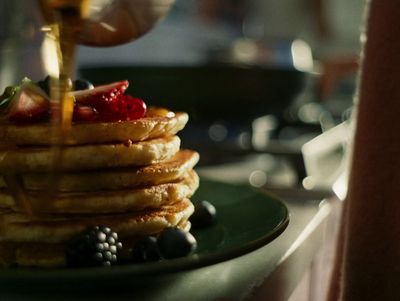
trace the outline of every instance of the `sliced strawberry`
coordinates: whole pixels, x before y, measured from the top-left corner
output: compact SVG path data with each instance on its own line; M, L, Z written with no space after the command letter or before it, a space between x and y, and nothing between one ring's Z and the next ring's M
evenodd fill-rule
M129 85L129 82L125 80L125 81L116 82L111 84L106 85L98 86L93 89L81 90L72 92L72 94L75 98L76 103L83 105L90 106L94 108L99 111L107 110L112 102L121 95L123 95L125 91Z
M46 120L49 116L49 112L50 104L49 100L47 96L40 88L33 84L27 82L22 85L18 92L14 95L8 108L7 117L10 121L17 123L29 123L41 121Z

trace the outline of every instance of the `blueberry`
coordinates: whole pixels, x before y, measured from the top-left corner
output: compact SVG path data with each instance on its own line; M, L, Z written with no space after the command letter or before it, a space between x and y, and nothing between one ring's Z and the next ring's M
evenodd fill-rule
M42 80L38 82L37 83L38 86L48 95L50 95L50 83L51 79L49 75L47 76Z
M147 236L137 241L133 247L132 254L132 258L134 262L141 262L156 261L161 259L161 255L157 244L157 240L156 237L152 236Z
M159 236L157 241L160 252L163 257L169 259L183 257L192 254L196 250L197 246L196 240L193 235L178 228L174 227L175 228L167 228L161 232Z
M75 91L82 90L93 89L94 87L92 83L87 80L82 79L78 79L74 81L74 89Z
M203 200L203 201L196 203L195 204L195 210L193 214L190 218L190 221L194 229L195 228L202 228L210 226L215 223L217 218L216 209L212 204L207 201Z

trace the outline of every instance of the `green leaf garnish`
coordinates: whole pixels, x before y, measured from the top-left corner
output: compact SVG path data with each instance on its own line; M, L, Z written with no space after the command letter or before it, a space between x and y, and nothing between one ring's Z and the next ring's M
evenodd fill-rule
M4 99L0 101L0 109L4 109L4 108L8 107L9 101L10 103L10 98L4 98Z
M8 107L9 103L11 102L14 96L18 91L20 87L21 86L9 86L7 87L6 87L2 95L0 95L0 109L4 109Z
M7 108L10 103L13 99L14 96L18 91L22 85L27 84L34 84L34 82L30 79L26 77L25 77L21 80L21 84L19 85L10 86L6 87L2 95L0 95L0 109L4 109Z

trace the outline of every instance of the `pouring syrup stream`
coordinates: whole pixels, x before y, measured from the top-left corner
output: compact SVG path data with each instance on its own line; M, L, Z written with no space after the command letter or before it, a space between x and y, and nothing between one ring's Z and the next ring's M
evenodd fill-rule
M51 116L52 136L52 165L49 171L49 178L48 191L42 197L39 203L32 204L28 194L24 188L23 180L19 174L9 174L5 175L5 180L9 189L15 200L18 207L31 217L37 217L45 208L46 204L56 192L58 180L60 175L60 165L62 162L63 146L67 140L69 131L71 126L74 103L74 97L69 93L72 89L72 79L77 37L83 20L87 15L89 7L89 0L39 0L39 4L41 8L47 24L42 28L46 33L46 37L47 45L53 45L53 54L44 60L56 58L57 75L53 73L50 83ZM48 65L53 62L48 62Z
M74 101L73 97L69 93L72 88L72 83L71 79L73 75L75 52L77 41L77 37L81 28L83 20L87 16L89 7L89 0L40 0L41 7L46 20L49 24L43 29L47 32L46 39L51 39L56 44L56 56L58 63L58 68L59 72L58 77L53 75L51 82L50 92L50 96L52 103L52 117L53 127L59 135L54 136L56 144L64 143L71 125Z
M46 39L50 39L54 42L59 73L58 76L53 76L50 82L51 116L52 136L52 165L49 172L49 187L47 193L47 197L42 198L42 202L38 204L41 209L45 208L45 204L56 192L58 182L60 175L60 168L62 163L63 147L68 139L69 131L71 127L74 103L74 99L70 92L72 89L72 78L74 71L75 52L76 52L77 37L82 25L83 19L87 16L89 7L89 0L40 0L43 13L49 25L47 29Z

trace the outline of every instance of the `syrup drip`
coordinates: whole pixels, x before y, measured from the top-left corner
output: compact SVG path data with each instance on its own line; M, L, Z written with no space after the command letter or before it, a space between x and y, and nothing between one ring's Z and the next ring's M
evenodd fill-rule
M46 196L42 198L43 201L36 205L38 211L43 211L47 203L56 192L61 172L60 171L63 153L63 146L67 142L69 131L71 127L74 103L74 99L69 92L72 90L72 80L77 38L84 17L86 17L89 5L89 0L40 0L44 14L49 23L50 30L47 34L47 37L54 40L56 45L56 55L58 62L59 75L50 81L50 97L52 104L52 110L51 119L53 144L52 149L52 164L49 175L49 187Z
M72 87L72 83L71 79L73 72L77 35L81 27L82 21L87 15L89 4L89 0L38 0L47 24L43 29L46 33L46 38L56 45L55 49L59 73L51 79L50 84L51 113L52 139L52 165L49 171L49 183L47 191L42 197L42 201L34 206L29 199L29 195L24 188L23 180L21 176L16 174L8 174L4 176L8 188L16 201L18 207L33 218L45 211L46 204L57 191L57 185L60 174L60 164L62 164L63 146L68 139L68 134L71 127L74 102L74 98L70 94Z

